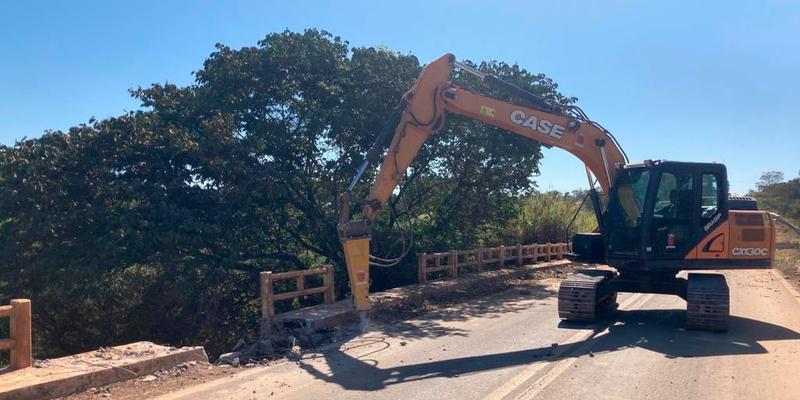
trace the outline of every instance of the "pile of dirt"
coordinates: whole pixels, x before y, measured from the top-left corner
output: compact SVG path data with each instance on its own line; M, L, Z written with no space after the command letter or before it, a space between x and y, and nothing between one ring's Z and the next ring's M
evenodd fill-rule
M236 373L237 369L228 367L216 366L203 362L192 362L185 363L173 368L158 371L150 375L98 388L92 388L82 393L62 398L66 400L95 400L107 398L130 400L150 398L179 390L183 388L232 375Z

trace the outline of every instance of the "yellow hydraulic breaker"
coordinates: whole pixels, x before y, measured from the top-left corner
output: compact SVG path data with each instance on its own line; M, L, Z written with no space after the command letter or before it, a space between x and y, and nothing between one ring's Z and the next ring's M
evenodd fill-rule
M368 297L369 287L369 244L370 240L368 236L367 238L349 239L342 240L346 261L347 269L356 310L363 311L369 310L370 306Z

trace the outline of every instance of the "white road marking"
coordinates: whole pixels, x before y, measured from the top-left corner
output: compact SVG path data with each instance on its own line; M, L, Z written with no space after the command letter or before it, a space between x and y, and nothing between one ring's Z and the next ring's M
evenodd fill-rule
M577 361L577 357L569 357L558 362L555 366L516 397L514 397L515 400L526 399L533 399L546 387L551 383L559 376L567 370ZM578 354L586 353L593 344L592 342L587 341L574 352ZM608 332L608 326L602 331L597 334L599 335L604 334Z
M505 383L484 397L484 400L498 400L503 399L526 382L543 369L554 364L547 362L536 362L525 368L520 372ZM606 331L607 328L600 332L595 332L594 330L586 331L582 330L577 332L566 340L565 343L573 343L586 340L593 336ZM530 387L532 388L543 381L541 380L557 369L559 370L558 374L562 373L564 369L568 368L575 359L569 358L560 361L555 367ZM619 305L618 309L626 309L646 296L636 292ZM589 341L578 349L580 352L584 352L584 347L591 346ZM637 303L631 310L642 305L649 297L643 301ZM560 355L561 351L557 351L555 356ZM571 361L568 363L564 362Z
M532 384L523 392L519 395L515 397L515 400L524 399L533 399L544 389L576 362L579 357L570 357L561 360L549 371ZM651 294L642 295L637 293L640 297L636 299L641 301L632 301L620 306L620 309L625 308L629 310L633 310L638 308L651 299L655 295ZM594 343L588 340L574 352L577 354L586 354ZM607 325L602 331L597 333L595 336L599 336L608 332L609 328Z

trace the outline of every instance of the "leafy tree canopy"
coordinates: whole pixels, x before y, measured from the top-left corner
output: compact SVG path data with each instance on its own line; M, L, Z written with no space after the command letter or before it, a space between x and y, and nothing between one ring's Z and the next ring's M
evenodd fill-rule
M767 171L761 174L760 180L756 183L756 187L760 190L762 190L767 187L780 183L784 181L784 176L783 172L779 171Z
M40 357L145 338L174 344L203 343L215 354L255 327L258 316L257 274L261 271L305 268L328 262L335 264L339 296L347 291L342 255L335 229L336 199L403 93L411 86L422 67L416 57L379 48L357 48L325 31L312 30L271 34L254 46L234 49L221 45L208 57L192 85L156 84L130 92L143 103L140 111L77 126L0 149L0 297L32 297ZM374 243L377 253L396 251L395 229L413 230L415 251L430 251L496 242L523 234L509 233L506 224L521 206L519 199L534 192L541 152L538 144L465 118L451 116L443 130L425 147L411 168L402 191L403 203L394 198L376 225ZM502 62L486 61L474 65L549 98L571 103L548 78ZM374 290L411 282L415 273L413 258L390 271L374 271ZM356 191L364 194L374 170L369 171Z
M784 176L782 172L774 171L769 171L762 174L762 177L756 185L758 189L749 193L758 200L760 208L775 212L799 224L800 224L800 177L789 180L784 182Z

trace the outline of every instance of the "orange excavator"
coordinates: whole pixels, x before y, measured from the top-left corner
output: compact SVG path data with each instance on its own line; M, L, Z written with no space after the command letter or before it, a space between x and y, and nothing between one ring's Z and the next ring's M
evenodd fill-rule
M573 239L573 253L569 256L577 261L605 264L614 269L588 269L572 274L561 282L558 297L559 318L571 321L594 321L601 311L616 308L617 292L651 293L677 295L687 301L687 326L692 329L727 331L729 310L729 289L723 274L691 272L686 279L677 275L680 271L763 268L770 268L775 254L775 228L768 212L759 211L754 199L729 196L726 167L722 164L647 160L631 163L614 137L577 107L548 101L524 89L460 62L450 53L425 66L413 87L404 96L397 110L400 122L383 130L340 199L339 236L343 246L356 310L368 310L369 265L374 262L387 261L368 254L372 223L424 143L444 125L447 113L459 114L508 131L545 145L566 150L581 160L585 165L598 227L593 233L577 233ZM450 81L451 74L456 68L479 79L483 84L512 95L514 102L498 100ZM368 166L379 163L380 169L366 199L356 199L351 192ZM351 203L357 203L363 208L357 219L351 219Z

